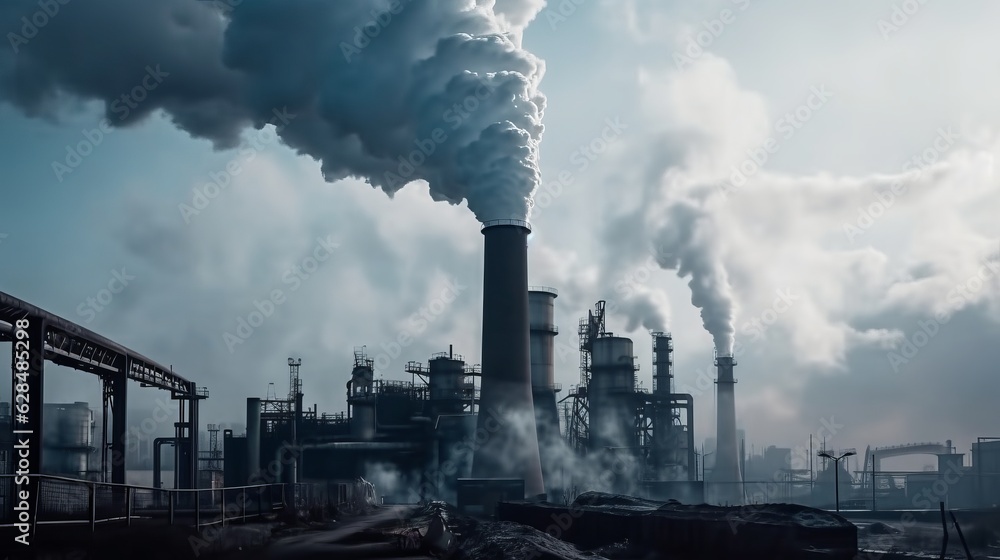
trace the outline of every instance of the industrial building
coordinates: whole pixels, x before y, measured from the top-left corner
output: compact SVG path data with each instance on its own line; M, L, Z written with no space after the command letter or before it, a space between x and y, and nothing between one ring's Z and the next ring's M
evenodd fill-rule
M59 475L84 478L91 474L90 457L94 450L94 415L87 402L77 402L64 404L45 403L44 414L46 421L43 425L43 456L42 467L43 471Z
M351 482L357 478L394 477L398 482L379 491L387 501L410 502L427 499L457 500L458 480L472 477L500 479L521 477L475 475L474 454L506 421L481 406L483 372L480 365L470 365L450 348L424 362L409 361L401 368L411 376L409 380L374 379L374 363L363 347L355 349L351 378L346 387L347 413L319 415L315 409L304 409L299 360L289 359L289 393L281 398L247 398L247 433L238 435L227 429L223 436L224 486L237 486L248 482L301 481ZM581 412L568 431L560 429L553 370L553 339L556 334L552 302L558 294L551 288L528 291L531 303L531 403L545 491L549 498L560 502L572 488L586 490L574 473L563 470L576 468L573 463L560 465L563 450L574 450L576 461L603 460L609 455L626 458L630 468L618 474L610 489L653 495L671 495L700 500L692 426L693 398L671 392L672 341L668 333L654 333L656 382L651 393L638 387L631 340L604 332L601 321L587 357L590 385L577 388L570 397ZM569 435L586 442L580 449L572 448Z
M606 330L605 301L600 301L579 324L580 358L580 383L568 397L573 402L568 415L567 437L572 447L583 456L593 457L605 465L621 464L625 468L613 469L615 480L611 490L659 499L702 500L703 493L697 474L694 440L694 404L692 395L673 393L673 336L664 332L652 332L652 393L639 386L637 376L638 369L631 339L617 336Z
M563 427L560 423L554 369L554 340L558 333L554 316L555 288L528 288L527 261L528 223L516 220L499 220L482 224L485 242L482 365L470 365L451 348L423 363L410 361L403 368L411 380L374 379L374 364L363 347L355 350L350 380L346 387L347 412L331 416L304 408L299 360L289 359L289 391L285 397L248 398L246 435L223 432L224 484L230 486L269 481L311 481L350 482L359 476L384 479L383 498L409 502L431 498L456 501L460 485L480 480L517 480L523 482L523 497L544 495L560 501L592 484L578 464L617 466L607 489L659 497L701 501L693 436L693 396L673 393L673 347L670 333L653 333L653 392L639 387L632 340L606 332L603 300L580 325L581 383L563 401L572 400L572 413Z
M437 468L452 463L454 473L467 472L471 463L471 447L460 445L474 434L480 392L475 380L480 374L479 367L466 365L462 356L449 351L434 355L427 364L411 361L404 367L412 376L410 381L374 380L374 364L363 348L356 349L350 381L346 385L347 413L330 415L302 409L302 385L299 374L300 360L289 360L290 390L286 398L247 398L247 434L238 436L227 430L223 433L224 481L226 486L268 482L325 481L353 482L358 476L372 477L377 472L392 473L400 478L398 487L414 490L405 494L384 496L389 501L411 502L432 497L454 495L454 477L441 476Z
M564 395L555 380L556 288L528 286L527 245L530 225L520 220L499 220L482 224L485 243L481 364L470 364L450 346L425 362L411 361L397 365L410 379L375 379L375 363L364 346L355 348L345 394L346 412L327 414L306 406L300 359L288 358L288 393L247 397L245 434L208 425L206 451L197 430L197 402L208 394L192 385L174 387L180 413L173 437L156 437L151 443L154 488L162 486L162 448L173 447L173 487L216 488L275 482L324 482L341 492L361 477L377 481L381 500L392 503L438 499L453 502L493 500L500 494L520 499L544 496L551 502L564 503L589 490L602 490L651 499L728 504L780 500L825 505L833 491L832 477L845 486L841 494L846 500L915 507L915 496L932 494L964 507L992 507L1000 494L1000 441L985 437L975 444L970 468L948 443L917 447L940 457L937 473L886 473L879 468L879 460L914 449L880 448L867 451L862 474L824 468L817 474L791 468L791 449L768 448L753 473L769 475L763 486L745 482L746 452L736 426L734 356L716 351L717 425L710 458L695 451L693 395L674 392L674 346L671 332L651 332L651 390L639 383L640 362L631 339L607 331L606 301L600 301L577 326L580 381ZM105 481L109 446L106 432L96 444L94 414L86 403L45 404L44 473ZM10 473L12 442L0 441L0 467ZM0 402L0 434L10 434L11 411ZM100 431L109 431L106 405ZM123 475L124 465L116 462L117 476ZM124 440L115 440L126 458ZM196 476L186 467L197 465Z

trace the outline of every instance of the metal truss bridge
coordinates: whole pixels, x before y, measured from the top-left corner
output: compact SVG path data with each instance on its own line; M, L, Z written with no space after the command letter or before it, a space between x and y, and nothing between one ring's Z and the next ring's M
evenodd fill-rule
M170 392L171 398L179 401L179 421L175 423L180 459L179 480L181 488L195 488L197 484L198 456L198 402L208 396L207 391L155 361L83 327L4 292L0 291L0 342L12 342L12 395L11 440L28 442L28 472L39 475L42 462L42 431L45 361L98 375L102 383L104 431L101 443L101 476L107 475L110 451L111 483L125 484L127 426L127 380L138 381L142 387L153 387ZM110 445L108 441L108 411L111 415ZM22 415L20 409L29 412Z

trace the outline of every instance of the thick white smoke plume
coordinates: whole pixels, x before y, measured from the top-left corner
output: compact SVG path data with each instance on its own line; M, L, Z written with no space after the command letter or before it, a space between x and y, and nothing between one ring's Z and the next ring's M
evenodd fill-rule
M435 199L457 204L466 201L479 220L526 216L526 201L540 180L537 161L545 98L537 90L545 65L520 47L520 32L544 4L538 0L197 0L53 2L48 14L36 0L8 0L0 4L0 24L13 48L0 50L0 98L32 116L56 118L75 100L101 101L110 126L128 126L159 110L192 136L209 139L218 148L236 147L243 129L275 124L285 144L319 161L327 181L358 176L391 195L411 180L426 180ZM153 71L159 80L156 84L145 78Z
M664 188L658 177L652 186L647 185L642 200L637 203L639 210L627 210L610 222L603 234L604 245L608 248L603 256L600 285L605 288L613 285L615 294L608 305L609 313L627 317L626 331L631 331L639 326L655 331L665 330L667 326L666 310L670 308L665 296L651 281L653 268L661 268L675 272L680 278L688 280L692 304L699 308L705 329L712 335L716 347L721 354L731 353L734 345L735 325L733 297L715 229L716 220L704 187L685 185L684 189L669 189L673 179L672 175L667 180L668 188ZM636 249L650 246L648 254Z
M713 338L715 347L720 355L732 355L735 331L733 299L726 271L718 254L718 243L713 229L714 219L705 208L689 201L677 201L669 206L663 219L663 225L656 234L659 243L670 251L659 254L657 259L660 265L669 270L675 270L680 278L689 278L692 304L699 308L704 326Z
M608 220L602 235L603 247L595 285L589 285L587 275L571 274L559 281L559 286L568 285L590 297L596 293L607 300L606 311L609 318L622 317L626 318L625 331L632 332L641 327L649 331L662 331L667 329L670 305L664 293L655 286L654 271L660 268L659 260L664 249L660 247L650 247L648 234L641 225L646 218L641 212L630 211Z

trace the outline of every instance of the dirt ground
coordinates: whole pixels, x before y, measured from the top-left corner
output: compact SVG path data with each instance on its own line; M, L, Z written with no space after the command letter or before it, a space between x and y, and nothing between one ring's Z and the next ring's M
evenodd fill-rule
M927 523L916 523L905 526L901 523L866 520L854 521L858 526L859 549L868 552L866 558L875 558L885 554L906 554L913 558L922 557L939 558L943 541L943 530L941 524ZM971 525L960 527L971 552L975 558L1000 557L1000 527L991 527ZM953 525L949 524L946 558L965 559L966 555L958 534Z

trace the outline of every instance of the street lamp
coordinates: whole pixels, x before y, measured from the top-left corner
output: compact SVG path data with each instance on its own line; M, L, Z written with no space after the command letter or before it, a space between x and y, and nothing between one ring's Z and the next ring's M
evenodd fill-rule
M836 512L840 513L839 504L839 462L840 460L850 456L856 455L856 451L847 451L839 456L834 456L824 451L820 452L817 456L834 460L835 464L835 502Z

